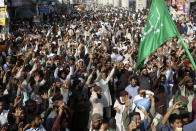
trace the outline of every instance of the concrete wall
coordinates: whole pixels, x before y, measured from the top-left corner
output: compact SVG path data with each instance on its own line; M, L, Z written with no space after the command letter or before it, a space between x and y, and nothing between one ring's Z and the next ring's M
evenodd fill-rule
M131 0L94 0L95 2L96 3L100 5L113 5L115 7L122 7L129 8L129 1Z
M109 4L109 0L103 0L102 3L104 5L108 5Z
M129 0L121 0L121 6L127 8L129 8Z
M97 0L97 4L100 4L98 5L102 4L102 0Z
M120 0L114 0L114 7L120 7Z
M113 5L113 4L115 0L109 0L109 5Z

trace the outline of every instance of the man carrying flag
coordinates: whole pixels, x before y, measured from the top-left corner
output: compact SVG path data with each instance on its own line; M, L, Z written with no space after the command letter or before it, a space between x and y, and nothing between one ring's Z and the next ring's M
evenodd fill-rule
M144 62L146 58L164 43L171 38L177 35L179 38L181 42L181 43L185 50L190 61L194 68L194 70L196 70L196 66L192 57L187 47L182 38L175 25L163 0L152 0L151 8L150 9L145 27L142 38L140 42L139 53L138 55L136 68L139 69L142 67Z

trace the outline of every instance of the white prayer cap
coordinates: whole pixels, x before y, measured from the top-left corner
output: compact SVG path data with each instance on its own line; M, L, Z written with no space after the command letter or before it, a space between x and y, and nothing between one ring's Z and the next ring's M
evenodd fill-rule
M17 41L21 39L21 37L17 37L16 40Z
M54 53L51 53L47 56L50 57L51 57L55 55Z
M83 59L79 59L78 62L78 63L83 62Z
M127 46L123 46L122 49L123 50L127 50Z
M118 49L118 47L113 47L113 49Z
M56 45L56 43L57 42L53 41L52 44Z
M123 64L125 65L129 63L129 61L124 61Z

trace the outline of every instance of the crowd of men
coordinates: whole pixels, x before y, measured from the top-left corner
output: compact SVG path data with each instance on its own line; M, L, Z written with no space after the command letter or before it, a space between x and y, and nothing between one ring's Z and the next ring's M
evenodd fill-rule
M7 43L5 51L1 51L0 56L0 125L1 131L105 131L196 131L196 90L195 71L188 58L180 42L177 37L171 39L165 43L147 58L142 69L136 71L136 64L139 45L147 16L148 10L137 11L120 8L94 6L85 10L80 10L75 15L57 11L45 17L48 19L38 24L27 21L13 21L10 26L10 32L7 40L0 39L0 43ZM188 47L195 61L196 61L196 25L193 21L192 17L179 16L173 15L173 19L177 27Z

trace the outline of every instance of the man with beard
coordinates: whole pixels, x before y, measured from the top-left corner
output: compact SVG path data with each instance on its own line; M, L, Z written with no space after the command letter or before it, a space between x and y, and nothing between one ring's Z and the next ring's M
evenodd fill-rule
M26 100L25 107L25 116L27 117L32 115L32 116L36 114L37 113L38 113L37 109L37 105L35 101L31 99L30 98L27 102Z
M124 63L124 65L120 63L119 66L121 67L117 69L116 74L118 78L117 87L117 92L116 90L117 96L118 98L119 96L121 91L125 90L125 89L129 82L129 78L131 74L132 75L130 71L129 70L129 64L128 63Z
M103 119L101 115L96 113L96 115L95 113L92 117L92 122L91 127L89 131L103 131L104 130L103 127L102 121Z
M84 97L82 92L84 84L85 83L77 78L75 79L74 79L73 83L74 83L73 85L74 89L70 98L70 106L72 110L72 115L71 126L70 131L85 131L87 127L88 121L88 115L89 111L88 104Z
M101 98L101 95L102 91L100 87L98 86L93 87L91 90L91 94L92 92L90 99L91 107L92 105L89 117L89 124L91 123L91 119L94 114L98 114L102 116L103 118L103 102Z
M125 107L125 103L128 99L129 100L128 92L126 91L121 91L120 93L120 97L115 101L114 105L114 109L116 112L115 118L116 122L117 129L115 130L119 131L123 131L125 130L123 125L122 122L123 124L122 114Z
M101 79L97 80L96 85L100 86L102 90L102 97L104 109L105 114L104 117L109 118L111 117L111 109L112 101L110 92L108 83L109 83L110 80L113 76L117 66L117 64L114 64L114 66L110 73L109 74L108 76L105 72L100 73L98 76L99 79L101 76Z
M185 131L195 131L196 129L196 125L195 127L196 123L196 97L195 97L192 102L192 109L193 117L194 121L193 119L192 123L190 123L184 126L183 129Z
M188 111L192 112L190 111L192 111L192 104L191 104L194 97L194 89L192 77L191 79L189 76L185 76L180 82L179 84L180 90L181 95L186 97L186 99L187 97L189 102L187 108L188 106Z
M42 124L41 125L41 120L40 116L36 115L37 116L32 116L28 119L30 119L30 122L31 128L25 131L46 131Z
M136 85L137 81L135 77L132 77L130 80L130 85L125 88L125 89L128 93L130 97L131 95L131 99L132 101L137 94L138 96L138 92L139 86Z
M150 79L148 75L148 72L146 68L145 68L142 70L142 74L139 81L140 85L140 87L144 88L148 90L150 90Z
M163 114L167 109L169 105L169 92L168 85L166 81L166 76L162 74L159 73L159 74L155 81L153 82L152 91L155 92L155 96L156 100L157 101L157 99L160 98L160 94L158 93L164 93L164 95L162 94L164 97L165 95L165 100L163 100L163 97L162 100L166 102L164 104L164 106L163 104L162 106L163 102L161 102L158 104L159 103L157 102L158 106L157 104L156 107L156 109L158 109L157 111L161 114ZM157 93L158 89L162 89L160 88L164 88L163 90L165 91L158 92ZM160 106L159 104L161 104ZM159 98L156 97L159 96L157 97Z
M102 92L101 87L97 86L95 86L92 90L92 95L91 93L90 101L92 105L92 115L96 113L101 114L99 115L103 116L103 103L101 97Z
M157 77L158 73L158 69L157 65L154 65L152 68L152 73L150 75L151 82L155 80Z

